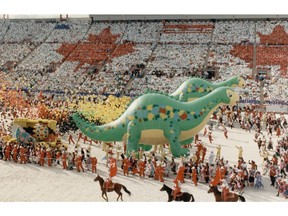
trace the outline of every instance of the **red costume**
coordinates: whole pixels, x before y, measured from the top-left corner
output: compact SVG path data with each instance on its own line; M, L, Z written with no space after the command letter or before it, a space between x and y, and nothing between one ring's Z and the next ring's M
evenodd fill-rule
M129 175L129 171L128 171L130 166L130 162L128 158L124 158L122 162L123 164L123 173L124 177L126 174L128 176Z
M210 184L214 186L218 185L220 183L221 175L221 171L219 165L216 170L216 172L214 178Z
M208 148L204 147L203 146L202 155L201 163L204 163L204 160L206 155L207 149Z
M96 173L97 169L97 166L96 168L97 164L97 158L95 157L91 157L92 172L92 173Z
M180 165L179 165L177 174L176 179L180 181L182 183L184 183L184 174L185 168L182 164Z
M62 163L63 169L67 169L67 157L66 152L63 152L62 157Z
M173 200L176 200L176 197L178 193L181 193L181 189L178 184L178 180L176 177L173 181L175 184L173 192Z
M109 187L109 185L112 181L112 177L116 176L117 174L117 164L116 159L111 156L110 157L110 170L109 177L106 181L106 191Z
M213 140L212 136L212 132L210 131L209 131L208 136L209 141L211 144Z
M227 129L224 129L224 135L227 140L228 138L228 134L227 136L228 132Z
M205 126L203 135L204 137L207 133L207 128Z
M26 159L25 155L26 153L26 149L24 147L20 147L20 162L22 165L22 161L25 165L26 163Z
M112 179L112 177L116 176L117 172L117 166L116 159L112 157L111 156L110 163L110 174L109 175Z
M51 151L49 150L46 151L47 163L50 168L52 164L52 162Z
M199 139L199 135L197 133L195 136L195 145L197 143Z
M40 166L44 166L44 162L45 152L43 149L41 149L39 155L39 164Z
M10 144L7 144L5 148L5 161L8 160L10 161L10 156L11 148Z
M193 181L195 186L197 186L197 172L194 166L192 169L192 181Z
M17 159L18 151L17 146L15 145L12 150L13 161L17 163Z
M68 143L71 144L71 141L75 146L75 143L73 139L73 136L70 134L69 133Z
M144 161L140 160L138 163L139 171L139 176L141 177L145 177L145 168L146 166Z
M79 155L76 157L76 163L77 171L80 172L80 168L84 173L84 169L82 163L82 157L83 156Z

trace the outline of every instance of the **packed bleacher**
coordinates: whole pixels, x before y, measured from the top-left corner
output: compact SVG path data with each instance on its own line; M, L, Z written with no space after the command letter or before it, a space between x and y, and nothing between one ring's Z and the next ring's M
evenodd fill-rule
M190 77L206 77L205 70L211 68L218 73L216 82L226 79L233 75L240 75L246 79L246 85L242 95L242 99L251 100L259 100L259 81L252 76L254 67L256 71L267 71L264 82L264 96L267 101L287 101L288 93L284 86L288 86L287 76L288 54L288 22L284 20L259 20L255 21L235 20L198 21L184 20L167 21L163 20L155 21L119 21L93 22L83 19L70 19L63 21L11 20L0 20L0 69L2 73L2 79L14 85L9 87L35 91L68 92L92 94L112 94L119 95L124 94L132 96L142 94L148 89L171 93L185 80Z

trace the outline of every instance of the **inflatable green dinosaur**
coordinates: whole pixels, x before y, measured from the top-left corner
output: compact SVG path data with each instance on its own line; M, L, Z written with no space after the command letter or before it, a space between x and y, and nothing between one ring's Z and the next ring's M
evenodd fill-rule
M219 87L207 95L194 101L188 102L182 102L174 99L168 96L154 93L143 95L136 99L118 119L110 123L99 126L84 120L78 113L73 115L73 119L80 130L86 135L94 140L107 141L127 141L127 155L133 151L137 152L139 148L139 144L146 144L150 145L157 144L170 144L171 153L175 157L189 155L189 150L181 147L180 143L189 140L199 132L205 126L213 112L220 106L225 104L233 106L238 101L239 97L235 91L228 87Z

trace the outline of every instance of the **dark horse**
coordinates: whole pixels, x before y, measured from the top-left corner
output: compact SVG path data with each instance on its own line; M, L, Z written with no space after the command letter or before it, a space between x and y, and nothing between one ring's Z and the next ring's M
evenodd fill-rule
M193 195L189 193L185 192L183 192L183 193L178 196L178 194L175 201L192 202L196 201L195 200ZM167 185L163 184L163 187L159 190L162 191L166 191L168 195L168 202L174 201L173 200L173 196L172 192L173 190L169 187Z
M228 195L225 201L222 198L221 193L218 189L217 186L213 186L211 185L208 187L210 187L208 191L208 193L214 193L215 201L218 202L237 202L239 200L242 202L246 202L245 198L241 195L234 193L230 193L226 195Z
M131 194L132 193L128 190L127 189L124 185L117 183L112 183L112 187L109 187L107 191L107 192L111 192L115 191L118 195L117 200L117 202L120 196L122 201L123 201L122 196L122 194L121 189L123 188L126 193L130 196ZM97 176L94 180L95 182L98 181L99 181L99 184L102 192L102 196L108 203L108 199L105 186L105 182L103 178L98 175ZM106 198L104 196L105 194Z

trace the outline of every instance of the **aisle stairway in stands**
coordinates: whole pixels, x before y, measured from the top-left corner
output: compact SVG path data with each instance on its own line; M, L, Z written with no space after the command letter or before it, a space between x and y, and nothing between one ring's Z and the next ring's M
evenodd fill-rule
M148 72L147 69L148 71L147 67L152 59L155 57L155 51L157 48L159 44L161 36L160 32L158 35L157 41L156 39L155 44L152 48L152 51L150 56L149 57L146 62L146 66L145 64L144 67L141 71L142 76L145 77ZM130 88L131 88L132 84L132 83L135 79L134 75L133 77L131 77L125 88L121 93L120 95L123 96L128 94L130 93L126 91ZM162 31L161 33L163 33L163 28Z

